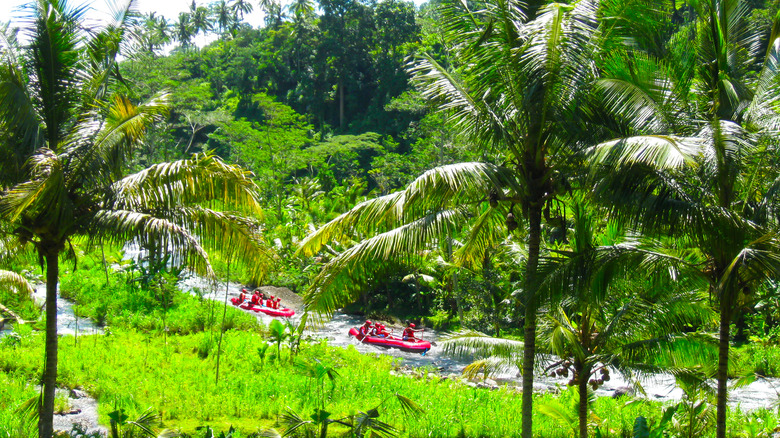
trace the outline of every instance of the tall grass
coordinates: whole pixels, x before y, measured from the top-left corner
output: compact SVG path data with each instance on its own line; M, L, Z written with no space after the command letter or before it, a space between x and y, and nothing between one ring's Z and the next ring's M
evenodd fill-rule
M225 333L221 368L225 371L219 383L215 381L215 359L212 353L203 358L197 353L208 333L169 337L167 348L160 336L145 335L135 332L119 331L109 335L81 336L78 342L61 342L60 383L66 386L82 386L99 399L101 419L104 423L108 412L121 408L132 414L139 414L151 406L161 412L164 426L193 431L195 427L208 424L218 430L234 426L245 434L274 426L279 415L290 409L308 416L317 405L313 382L290 364L283 350L281 361L274 357L261 358L256 348L265 341L260 334L235 331ZM406 418L400 406L385 402L381 409L383 420L403 428L405 436L511 436L519 433L520 404L518 394L508 388L491 391L469 387L459 383L434 377L420 379L390 375L394 360L386 356L362 355L354 349L332 348L317 342L301 352L302 360L320 360L337 366L339 374L333 389L327 391L326 409L338 416L374 408L396 393L412 398L427 412L420 419ZM629 436L635 416L640 415L654 418L661 414L658 405L647 403L626 405L620 401L599 398L594 407L595 416L603 422L602 437ZM0 348L0 369L31 379L38 375L43 344L42 336L30 336L14 347ZM558 422L539 415L538 423L539 436L564 438L570 435ZM554 394L538 395L538 401L554 400Z
M25 404L38 395L33 384L28 381L22 373L10 373L10 374L0 373L0 437L16 438L37 437L37 424L29 415L28 410L25 410Z

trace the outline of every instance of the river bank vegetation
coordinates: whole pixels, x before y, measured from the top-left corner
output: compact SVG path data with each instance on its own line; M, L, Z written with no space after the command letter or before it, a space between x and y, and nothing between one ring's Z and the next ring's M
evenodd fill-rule
M427 2L334 0L195 2L175 18L133 11L133 1L118 5L109 25L86 22L83 9L67 1L39 0L26 10L26 20L0 26L0 312L14 331L0 339L0 431L12 436L51 436L56 387L83 387L99 400L103 424L146 416L146 423L207 435L206 425L247 435L272 427L303 435L485 436L771 436L778 422L774 411L741 412L727 407L729 384L780 374L780 210L777 141L780 124L780 3L760 0L678 0L656 4L632 0ZM210 282L284 286L301 296L314 322L341 308L371 318L422 323L453 332L439 348L477 360L468 370L485 377L500 362L521 373L522 389L481 390L439 376L417 379L389 374L399 364L297 337L293 325L258 326L252 316L203 297L208 291L181 292L176 284L190 271ZM591 397L615 372L671 373L685 393L682 402L661 406L653 402ZM103 334L58 337L56 296L74 300L76 314L103 327ZM559 394L534 394L534 380L543 372L572 377ZM242 19L254 6L263 9L265 22L255 29ZM46 287L45 312L30 298L30 284ZM553 354L561 361L541 371L539 356ZM211 42L200 48L192 42L196 35L211 35Z

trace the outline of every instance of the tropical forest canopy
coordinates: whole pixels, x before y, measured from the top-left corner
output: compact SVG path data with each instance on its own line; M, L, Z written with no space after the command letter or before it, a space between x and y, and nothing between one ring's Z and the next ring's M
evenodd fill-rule
M530 438L536 353L550 353L561 359L544 371L569 378L578 423L572 416L568 425L582 438L588 436L589 396L610 378L609 370L655 372L671 368L693 394L709 379L717 382L715 408L688 406L688 436L695 436L693 416L701 414L703 428L726 437L726 382L751 366L728 367L732 346L772 345L780 341L780 311L777 300L780 253L778 131L780 127L780 2L758 0L663 1L609 0L565 3L433 0L420 6L404 1L298 0L290 3L223 1L193 3L176 17L132 13L121 26L75 37L78 19L63 27L53 13L28 30L38 37L25 53L7 25L4 30L0 120L1 231L20 248L32 243L47 276L49 310L57 296L58 260L78 260L80 248L134 241L148 250L149 262L132 268L165 273L139 276L139 294L110 298L151 312L161 302L163 323L173 302L167 250L201 274L288 287L302 296L309 309L327 314L341 308L383 318L402 317L446 329L466 329L442 346L448 353L490 357L473 369L488 375L490 367L508 363L522 370L522 436ZM57 362L56 325L48 327L44 411L53 412ZM96 320L144 330L157 323L102 306L82 309ZM174 317L182 335L205 330L214 320L183 323ZM241 20L253 7L264 10L265 23L256 29ZM275 325L277 364L286 328ZM71 295L86 302L99 301L83 288ZM197 35L210 35L213 41L200 48L193 43ZM52 61L40 47L61 49ZM780 374L766 359L761 372ZM52 428L41 415L41 435ZM297 347L290 341L290 363Z

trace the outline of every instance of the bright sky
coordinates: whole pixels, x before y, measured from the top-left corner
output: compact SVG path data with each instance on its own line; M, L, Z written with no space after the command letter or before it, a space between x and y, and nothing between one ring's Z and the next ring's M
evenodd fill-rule
M192 0L136 0L135 3L138 10L143 13L154 11L159 15L163 15L170 20L175 20L178 16L180 12L188 11ZM0 0L0 21L4 22L17 20L20 14L18 10L19 6L30 3L36 0ZM107 16L108 6L111 0L71 0L72 5L88 4L95 10L94 18L102 18ZM257 6L257 2L251 1L254 9L250 15L245 16L244 20L254 26L261 24L262 20L262 14ZM197 6L208 6L213 0L196 0ZM232 3L228 0L228 4Z
M170 21L177 21L179 13L188 11L192 0L135 0L135 9L144 14L153 11L159 16L163 16ZM12 22L12 27L24 18L28 12L20 9L21 6L36 1L34 0L0 0L0 23ZM89 5L92 9L89 18L97 20L100 24L107 22L110 18L109 10L112 0L70 0L71 5ZM244 21L255 27L262 25L263 21L263 14L255 1L251 1L253 8L252 13L244 16ZM199 35L194 41L197 45L202 46L215 39L217 35L210 35L206 37ZM208 6L215 0L196 0L197 6ZM125 0L113 0L117 3L123 4ZM228 4L233 3L229 0Z

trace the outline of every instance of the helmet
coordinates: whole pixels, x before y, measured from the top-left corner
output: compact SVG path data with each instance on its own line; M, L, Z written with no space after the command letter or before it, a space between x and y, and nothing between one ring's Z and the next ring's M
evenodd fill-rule
M365 323L366 325L370 325L374 324L369 320L366 320Z
M416 327L414 323L410 323L409 326L409 327L414 328Z
M242 292L247 292L246 288L242 288Z

